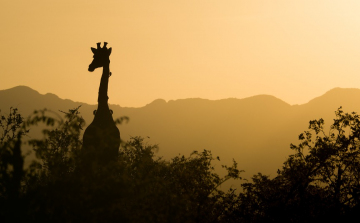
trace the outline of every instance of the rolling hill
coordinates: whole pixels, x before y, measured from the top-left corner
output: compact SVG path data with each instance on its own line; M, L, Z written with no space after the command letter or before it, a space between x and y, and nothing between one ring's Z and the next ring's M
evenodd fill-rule
M143 107L137 108L120 107L119 105L110 105L114 118L127 115L131 120L126 124L119 126L122 140L126 140L133 136L144 136L150 144L159 144L159 150L156 154L167 159L179 154L189 155L194 150L200 151L204 149L211 150L214 156L219 156L223 162L230 163L233 158L238 162L240 168L246 171L244 176L249 177L258 172L274 176L277 169L281 167L287 156L293 152L289 148L290 143L298 144L297 136L307 128L310 120L323 118L329 126L335 116L334 111L342 105L345 112L360 112L360 106L357 102L360 98L360 89L349 89L335 88L303 105L290 105L280 99L267 95L260 95L242 99L233 98L218 100L209 100L196 98L165 101L159 98ZM0 91L0 108L2 113L6 114L10 107L16 107L23 116L28 116L36 109L46 108L55 111L64 111L81 106L80 111L87 124L91 123L96 106L60 98L50 93L43 95L26 86L20 86Z

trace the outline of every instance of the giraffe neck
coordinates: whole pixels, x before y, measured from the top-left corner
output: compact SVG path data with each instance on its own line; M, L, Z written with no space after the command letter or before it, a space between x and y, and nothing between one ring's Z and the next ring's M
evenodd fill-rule
M99 106L107 106L108 100L108 94L107 96L108 89L109 73L110 75L109 67L109 63L106 63L103 67L103 71L99 88L98 101Z

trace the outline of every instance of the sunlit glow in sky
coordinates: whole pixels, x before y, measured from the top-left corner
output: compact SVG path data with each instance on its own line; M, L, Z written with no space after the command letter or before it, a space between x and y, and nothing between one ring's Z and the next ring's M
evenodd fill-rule
M303 104L335 87L343 87L360 88L360 1L303 0L299 1L286 0L281 1L231 0L224 1L206 0L195 1L191 0L149 0L97 1L91 0L71 1L67 0L59 1L14 1L3 1L0 11L0 62L1 72L0 90L20 85L26 85L42 93L53 93L62 98L94 104L97 100L97 92L101 74L101 69L89 74L87 68L92 59L91 47L95 47L97 42L107 41L112 49L110 69L112 73L109 85L109 102L123 106L141 107L158 98L169 100L184 98L204 98L209 99L242 98L260 94L269 94L279 98L290 104Z

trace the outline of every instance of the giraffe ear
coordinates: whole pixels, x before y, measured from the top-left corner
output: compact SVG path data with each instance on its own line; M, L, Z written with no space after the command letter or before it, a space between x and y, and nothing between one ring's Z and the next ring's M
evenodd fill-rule
M113 48L109 48L108 51L108 55L110 56L112 49Z
M92 47L91 46L91 51L95 54L96 53L96 49Z

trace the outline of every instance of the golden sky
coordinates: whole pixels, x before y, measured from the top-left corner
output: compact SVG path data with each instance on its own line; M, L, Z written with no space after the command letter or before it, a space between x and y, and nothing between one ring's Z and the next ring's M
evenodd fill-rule
M89 47L95 47L97 42L107 41L112 48L111 63L110 67L112 74L109 85L109 102L123 106L141 107L158 98L168 100L197 97L211 99L219 99L232 97L242 98L260 94L268 94L273 95L291 104L301 104L335 87L345 87L360 88L360 1L302 0L264 1L250 0L121 0L106 1L84 0L65 0L57 1L41 0L2 1L0 11L0 89L6 89L20 85L27 85L43 94L50 92L63 98L95 104L101 73L100 69L90 74L87 69L93 57Z

